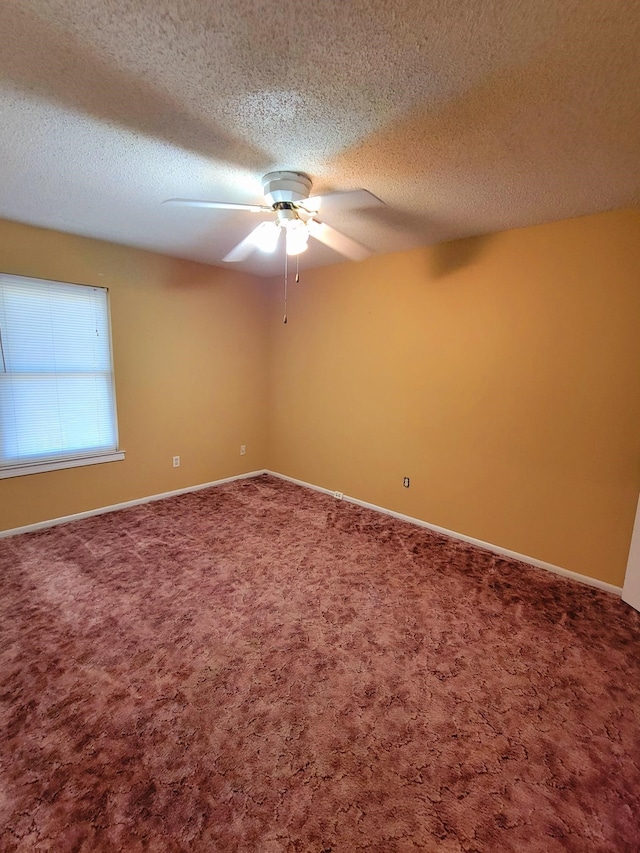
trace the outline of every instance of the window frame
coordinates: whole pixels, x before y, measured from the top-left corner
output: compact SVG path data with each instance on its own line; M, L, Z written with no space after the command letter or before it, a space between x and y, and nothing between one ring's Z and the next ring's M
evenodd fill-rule
M79 452L53 456L38 460L3 464L0 460L0 480L45 472L125 460L125 452L119 448L119 423L118 419L111 319L111 304L109 288L99 285L65 281L13 274L0 271L0 279L48 284L58 284L76 287L88 287L105 291L106 295L106 317L109 339L110 383L113 405L115 444L115 449L100 451Z

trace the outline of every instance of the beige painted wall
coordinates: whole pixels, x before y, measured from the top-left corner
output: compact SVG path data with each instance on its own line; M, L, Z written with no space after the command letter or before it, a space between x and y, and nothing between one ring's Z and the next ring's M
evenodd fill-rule
M626 210L306 272L290 292L288 326L282 326L281 284L91 240L0 221L0 271L106 286L110 289L120 438L126 461L0 481L0 528L10 528L267 467L615 584L622 584L640 479L640 212ZM181 454L182 468L171 468L173 454ZM410 490L402 488L402 476L411 476ZM247 457L239 457L239 444L247 444Z
M282 326L281 286L272 287L270 330L269 468L374 503L617 585L622 584L640 483L640 213L636 210L603 214L306 272L289 294L288 325ZM404 474L412 479L408 490L401 485Z
M120 442L127 455L124 461L0 480L0 530L206 482L266 466L265 423L266 401L266 283L234 272L193 264L116 245L0 221L0 270L5 272L109 287ZM181 468L172 469L172 455L181 455ZM247 456L239 457L240 443L247 445Z

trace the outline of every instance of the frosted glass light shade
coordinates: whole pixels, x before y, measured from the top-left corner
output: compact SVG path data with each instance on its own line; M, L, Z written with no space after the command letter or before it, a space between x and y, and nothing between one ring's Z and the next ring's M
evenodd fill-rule
M275 222L269 221L261 224L255 235L255 243L258 249L267 253L273 253L277 246L280 230L279 226Z
M304 252L307 248L309 233L307 227L302 221L298 219L289 223L286 229L286 250L288 255L296 255Z

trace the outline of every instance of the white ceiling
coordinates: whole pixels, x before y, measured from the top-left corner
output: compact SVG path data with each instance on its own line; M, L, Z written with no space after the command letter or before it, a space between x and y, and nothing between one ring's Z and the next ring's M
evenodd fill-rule
M171 196L261 203L261 175L276 168L303 171L312 176L315 192L365 187L385 201L385 208L348 212L330 222L380 253L640 203L640 4L634 0L498 0L468 3L457 0L177 0L4 0L0 8L0 216L216 264L259 220L252 214L161 206ZM237 268L268 275L281 271L282 259L258 253ZM318 266L342 259L317 243L301 257L302 266Z

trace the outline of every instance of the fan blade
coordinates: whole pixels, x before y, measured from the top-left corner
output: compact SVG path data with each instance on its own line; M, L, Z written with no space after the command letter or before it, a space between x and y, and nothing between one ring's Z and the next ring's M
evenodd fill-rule
M363 189L331 193L309 197L296 204L309 212L316 213L320 212L324 215L347 210L385 205L383 201L368 191Z
M254 229L238 244L228 253L221 259L226 262L239 262L246 259L258 246L265 231L273 229L275 225L274 221L268 220L261 223Z
M272 207L260 205L242 204L221 202L189 199L183 199L177 198L163 201L162 204L171 204L190 207L215 209L236 210L242 210L252 212L272 212Z
M373 254L372 250L348 237L336 229L326 224L313 219L308 219L307 224L310 235L329 247L352 260L362 260Z

